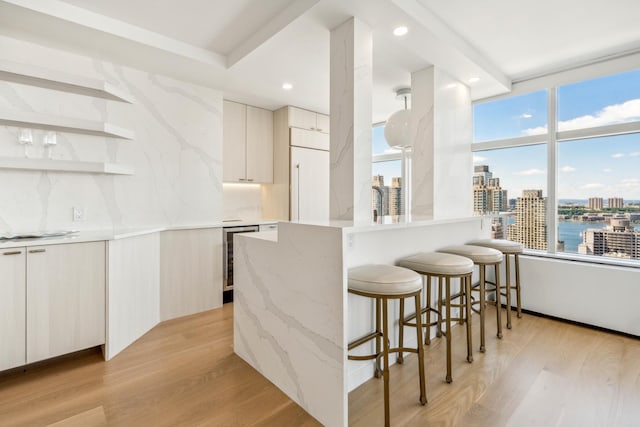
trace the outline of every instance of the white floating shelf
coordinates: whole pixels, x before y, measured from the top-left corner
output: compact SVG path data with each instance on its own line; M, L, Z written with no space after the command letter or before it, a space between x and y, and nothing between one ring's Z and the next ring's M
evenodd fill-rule
M133 131L108 123L93 121L58 117L29 112L0 111L0 125L51 130L62 132L85 134L108 137L112 137L132 140L136 136Z
M102 80L87 78L35 66L17 63L10 61L0 60L0 79L13 82L35 86L72 93L129 103L133 103L134 99L131 94L112 84Z
M0 169L29 170L48 171L71 172L104 174L131 175L135 173L133 169L122 165L111 163L64 160L36 159L20 158L0 157Z

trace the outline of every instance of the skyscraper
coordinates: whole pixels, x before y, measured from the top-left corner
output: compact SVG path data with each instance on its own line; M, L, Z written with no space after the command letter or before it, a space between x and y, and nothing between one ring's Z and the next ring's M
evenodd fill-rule
M393 177L391 185L389 189L389 215L403 215L402 186L402 181L400 177Z
M474 213L478 215L486 213L507 211L508 207L507 191L500 188L500 178L493 178L488 165L479 165L474 167L473 186L473 195Z
M380 192L374 189L372 195L373 193L372 202L372 209L375 209L379 215L389 215L389 187L384 185L384 175L373 175L372 186L380 189Z
M516 199L515 215L516 219L514 224L507 225L508 239L514 241L522 243L527 248L545 250L547 249L546 210L546 198L542 198L542 190L523 190L522 196Z
M623 198L619 197L610 197L607 204L608 208L613 209L621 209L624 207L624 203Z
M625 217L615 217L610 220L610 224L603 229L588 229L584 231L583 238L583 243L578 246L578 250L579 254L605 256L621 258L632 258L636 259L640 258L640 232L636 231L630 223L629 219Z
M593 210L602 210L603 208L603 198L601 197L593 197L588 199L588 209Z

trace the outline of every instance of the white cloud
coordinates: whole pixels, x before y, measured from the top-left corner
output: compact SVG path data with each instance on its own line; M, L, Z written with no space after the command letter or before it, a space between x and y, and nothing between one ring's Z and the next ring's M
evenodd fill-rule
M538 135L547 133L547 126L545 125L546 126L542 126L531 128L526 129L522 131L525 134L529 136L534 135Z
M478 156L474 155L473 158L473 163L478 163L485 162L489 159L486 157Z
M633 152L628 155L631 157L635 157L640 156L640 152Z
M591 190L604 189L606 186L604 184L598 183L590 183L582 186L579 188L586 190Z
M603 172L608 173L612 172L612 169L608 168L606 168L602 170Z
M610 156L613 158L621 158L625 156L625 154L621 153L615 153Z
M532 118L533 116L533 115L528 113L524 113L519 116L519 117L525 119Z
M595 115L586 115L563 121L558 122L558 130L562 131L574 129L580 129L592 127L623 123L640 120L640 99L633 99L623 103L607 106L595 113ZM542 126L523 130L522 133L526 135L537 135L547 132L547 126Z
M567 165L567 166L562 167L561 170L563 172L572 172L576 171L576 168L572 167Z
M542 175L546 173L544 170L542 170L533 168L528 170L520 171L515 173L516 175L527 176L538 175Z

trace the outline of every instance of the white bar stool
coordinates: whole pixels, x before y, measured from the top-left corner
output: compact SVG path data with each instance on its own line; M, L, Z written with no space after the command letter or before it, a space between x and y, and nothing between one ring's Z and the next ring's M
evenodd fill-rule
M365 265L350 269L348 273L348 292L354 294L374 299L376 308L375 325L375 331L363 337L348 344L348 351L373 339L376 339L376 353L369 355L361 356L349 355L348 360L376 360L376 377L379 377L379 359L384 357L384 367L382 371L384 382L384 398L385 426L390 426L389 395L389 353L412 352L418 354L418 362L420 389L420 404L427 404L424 365L424 351L422 343L420 318L416 319L417 327L417 348L406 348L402 347L390 348L388 329L388 300L395 299L402 301L406 298L413 297L418 311L421 311L420 294L422 290L422 281L420 275L406 268L388 265ZM381 338L383 343L382 351L380 351L380 342ZM380 306L382 306L382 319L380 315Z
M512 325L511 318L511 291L516 290L517 310L517 316L521 319L521 297L520 284L519 261L519 255L523 253L523 245L520 243L502 239L481 239L471 241L466 244L471 245L486 247L498 250L504 255L505 261L506 284L501 289L501 295L506 296L507 314L507 328L511 329ZM510 259L510 255L514 255L515 275L515 286L511 286Z
M438 252L448 253L463 256L469 258L474 264L479 266L480 279L479 281L480 299L479 303L480 325L480 352L486 352L485 339L485 318L486 292L486 267L493 265L495 269L496 281L496 287L498 290L500 286L499 277L499 266L503 259L503 255L500 251L493 249L479 246L467 245L456 245L438 249ZM496 291L496 307L497 337L502 339L501 312L499 291Z
M399 260L398 265L413 270L425 277L426 306L414 314L404 317L404 305L402 300L400 305L399 346L403 347L403 336L404 326L418 327L418 319L422 314L426 314L426 322L421 322L426 331L425 343L430 343L430 327L435 324L441 334L445 334L446 340L447 372L445 377L448 383L452 383L451 340L451 320L466 322L467 344L467 362L473 362L471 328L471 280L474 264L469 258L446 253L432 252L428 253L419 253ZM438 291L437 310L431 307L431 283L433 278L438 278ZM460 293L453 298L461 298L460 304L452 304L451 285L451 279L458 279L460 284ZM452 318L451 313L452 305L460 308L461 312L457 318ZM433 310L438 316L437 321L432 323L429 316ZM445 315L443 320L441 309L444 302L445 308ZM444 279L446 284L445 289L446 293L443 295L442 283ZM446 324L446 332L442 332L441 324ZM401 353L398 360L402 364ZM410 321L416 319L415 324Z

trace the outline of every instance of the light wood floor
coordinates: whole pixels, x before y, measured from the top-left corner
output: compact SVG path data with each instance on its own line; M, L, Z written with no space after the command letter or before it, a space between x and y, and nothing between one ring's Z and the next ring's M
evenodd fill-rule
M232 352L232 303L221 309L161 324L111 361L104 363L98 351L90 351L0 376L0 426L175 426L179 425L212 426L312 426L318 423ZM444 383L444 341L436 339L426 351L428 405L419 406L416 357L408 355L403 366L393 366L391 370L392 400L392 425L401 426L640 426L640 341L533 316L526 315L521 319L514 318L513 330L504 330L504 339L496 340L494 322L488 322L487 351L484 355L476 351L474 364L465 361L464 327L454 327L453 384ZM382 381L373 379L349 395L349 424L355 426L382 426Z

